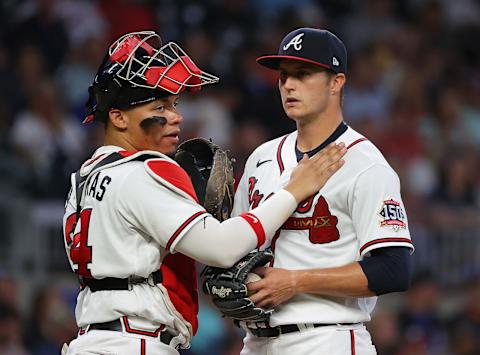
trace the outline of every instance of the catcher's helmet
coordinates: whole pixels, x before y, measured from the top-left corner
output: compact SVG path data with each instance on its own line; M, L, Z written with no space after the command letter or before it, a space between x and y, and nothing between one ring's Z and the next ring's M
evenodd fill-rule
M166 96L179 93L185 90L192 92L198 91L202 85L217 83L218 78L199 69L185 52L175 42L169 42L162 46L159 35L152 31L130 33L123 36L111 45L99 68L92 84L89 88L89 98L86 104L87 113L83 123L88 123L94 120L106 122L110 108L118 108L122 109L139 104L148 102Z

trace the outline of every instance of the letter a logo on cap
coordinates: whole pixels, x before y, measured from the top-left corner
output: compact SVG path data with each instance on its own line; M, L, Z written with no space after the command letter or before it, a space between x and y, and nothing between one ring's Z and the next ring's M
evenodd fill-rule
M302 38L304 35L304 33L301 33L291 39L287 44L283 46L283 50L287 50L289 47L293 45L294 49L298 51L302 49L302 43L303 39Z

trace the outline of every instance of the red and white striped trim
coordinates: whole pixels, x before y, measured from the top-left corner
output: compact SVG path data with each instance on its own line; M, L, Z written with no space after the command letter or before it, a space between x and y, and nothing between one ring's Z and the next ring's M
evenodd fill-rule
M277 162L279 167L280 173L281 175L285 169L284 166L281 153L282 153L282 148L288 136L288 134L281 139L281 140L277 149Z
M371 246L376 244L387 243L406 243L410 245L413 249L413 244L411 240L408 238L379 238L381 239L376 239L366 243L360 248L360 254L362 254L364 250L365 250Z
M351 355L355 355L355 338L354 331L352 328L350 331L351 350Z
M240 217L247 221L254 231L257 237L257 247L259 247L264 244L266 239L265 232L263 226L260 221L254 214L248 212L246 213L240 214Z
M105 156L105 153L104 153L102 154L101 154L94 158L89 159L84 163L83 167L86 167L92 164L96 161Z
M364 138L360 138L351 143L347 146L347 149L349 149L355 145L361 142L369 140L367 138L363 137Z
M129 333L147 336L152 337L158 337L159 333L166 327L162 324L160 327L153 332L142 330L135 329L131 328L130 324L129 324L127 316L123 316L122 319L125 329L126 332Z
M176 239L185 229L192 221L196 220L199 216L203 215L203 214L207 215L209 214L205 211L199 211L187 219L174 233L170 238L167 243L166 245L166 249L169 250Z

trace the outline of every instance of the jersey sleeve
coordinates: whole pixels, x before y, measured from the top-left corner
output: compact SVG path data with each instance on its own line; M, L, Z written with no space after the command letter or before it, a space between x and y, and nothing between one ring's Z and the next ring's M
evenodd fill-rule
M398 176L388 165L378 164L372 166L360 174L355 183L353 191L353 200L351 204L351 211L353 223L359 240L360 254L362 255L374 249L390 246L400 246L409 248L413 251L413 245L410 236L405 208L400 195L400 182Z
M209 215L201 205L197 203L197 199L190 179L185 171L175 163L162 159L156 159L145 162L145 170L139 169L126 178L124 193L120 198L118 208L132 228L138 228L148 237L155 239L160 245L173 253L176 244L181 240L188 230L194 226L197 222Z

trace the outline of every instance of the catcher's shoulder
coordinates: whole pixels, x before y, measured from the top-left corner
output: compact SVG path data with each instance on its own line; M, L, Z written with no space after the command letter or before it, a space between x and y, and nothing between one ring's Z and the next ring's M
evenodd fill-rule
M190 178L184 169L175 161L165 156L166 157L162 157L149 159L144 161L145 170L150 177L164 186L176 192L179 192L183 195L187 195L197 201L197 197L192 183Z

